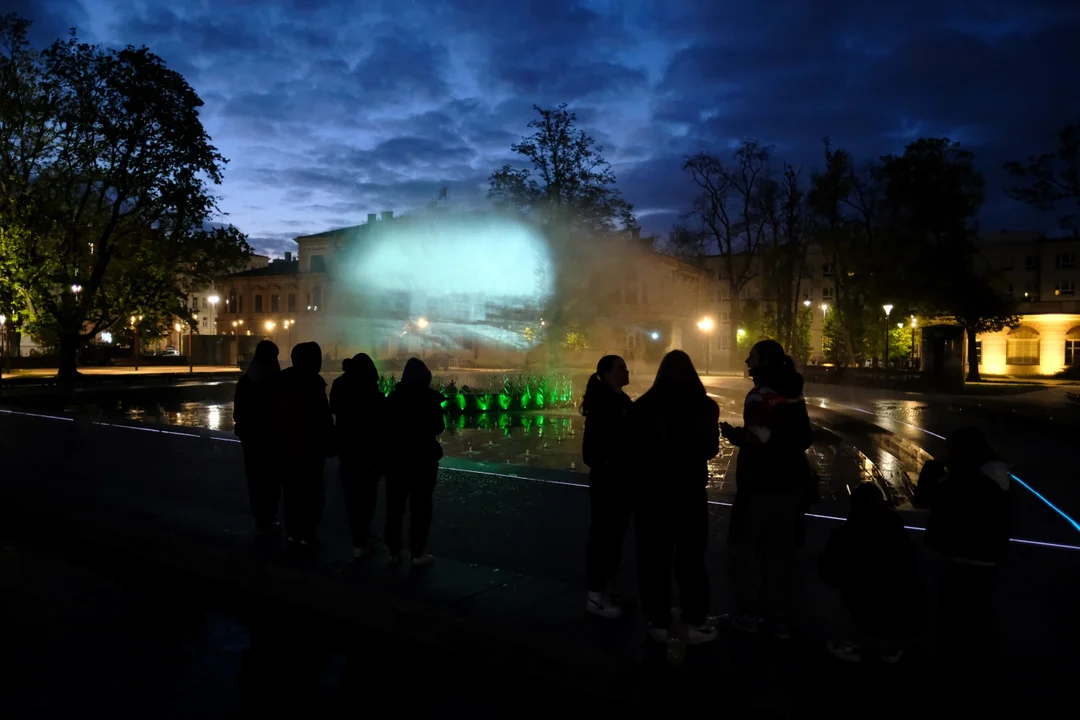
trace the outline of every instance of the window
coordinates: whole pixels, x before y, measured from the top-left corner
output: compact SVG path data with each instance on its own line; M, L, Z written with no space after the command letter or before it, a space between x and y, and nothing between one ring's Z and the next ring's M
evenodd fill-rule
M322 255L312 255L310 258L310 272L317 273L325 273L326 271L325 257Z
M243 297L244 296L240 295L237 300L236 308L238 309L235 311L242 314L244 310Z
M288 294L287 303L288 312L293 314L296 310L296 295L297 294L293 293Z
M256 294L254 297L254 313L263 313L263 296L260 294Z
M744 286L740 291L739 295L740 299L745 300L753 299L752 290L749 286Z
M322 306L323 302L322 293L323 295L321 286L316 286L313 290L313 310L318 310Z
M976 360L977 364L980 365L982 364L982 340L977 340L975 344Z
M1001 269L1006 271L1014 269L1014 263L1013 256L1009 255L1006 255L1001 258Z
M1038 268L1038 260L1036 256L1032 255L1027 255L1025 258L1025 270L1034 270Z
M724 324L731 324L731 315L730 311L724 311L720 313L721 323Z
M271 294L271 312L276 313L280 312L280 295L276 294Z
M1039 333L1030 327L1021 326L1010 331L1006 341L1006 365L1038 365L1040 357L1040 344Z
M722 351L726 351L730 350L730 337L728 333L719 333L719 346Z
M1076 326L1069 330L1066 335L1064 364L1067 366L1080 365L1080 326Z
M835 298L835 289L832 287L822 287L822 296L823 300L829 300Z
M1055 295L1069 295L1067 296L1075 295L1075 281L1070 279L1068 280L1061 280L1056 284Z
M228 295L226 312L234 314L238 312L237 301L237 294L235 288L230 288Z
M724 286L720 288L720 300L726 302L730 300L730 290L728 286Z
M834 267L832 263L827 263L822 266L822 277L832 277L834 273Z
M1056 257L1056 268L1075 268L1076 264L1076 257L1075 253L1059 253Z

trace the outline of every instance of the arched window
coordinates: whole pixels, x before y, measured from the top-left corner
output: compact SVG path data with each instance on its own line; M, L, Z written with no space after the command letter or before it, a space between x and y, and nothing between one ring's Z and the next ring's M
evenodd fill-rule
M1065 348L1065 357L1064 364L1067 366L1080 365L1080 326L1075 326L1068 331L1066 335Z
M1039 333L1031 327L1021 326L1010 330L1006 340L1006 365L1038 365L1040 361L1040 344Z
M232 314L236 314L239 310L237 306L237 293L235 287L230 287L228 291L227 305L226 312Z

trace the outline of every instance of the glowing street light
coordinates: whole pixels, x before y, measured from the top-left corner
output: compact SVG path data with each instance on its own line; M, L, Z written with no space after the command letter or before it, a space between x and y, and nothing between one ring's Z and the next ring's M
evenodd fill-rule
M805 298L803 302L804 306L808 308L812 305L811 301L809 298Z
M418 328L423 329L428 327L429 323L425 318L421 317L416 322Z
M271 321L266 321L265 325L265 329L266 329L268 333L273 331L274 327L275 327L275 323Z
M709 336L715 325L711 317L705 316L697 323L698 327L706 336L706 361L705 374L709 375L709 368L711 352L711 344Z
M915 348L915 330L917 323L916 316L912 315L910 320L911 334L911 366L914 367L915 355L916 357Z
M76 298L78 297L82 290L82 286L78 284L72 284L71 289Z
M652 340L656 341L660 339L660 333L655 331L654 331L650 333L650 336Z
M737 331L737 336L740 337L744 337L746 334L746 330L742 328L738 328Z
M819 306L823 314L823 320L821 338L821 354L823 363L825 359L825 329L824 324L829 307L827 303L823 303Z
M0 314L0 356L4 355L6 351L6 334L4 331L5 324L7 319L5 314Z
M885 341L884 366L887 370L889 361L889 337L890 333L886 324ZM891 304L884 304L883 308L885 312L888 324L888 319L894 306Z

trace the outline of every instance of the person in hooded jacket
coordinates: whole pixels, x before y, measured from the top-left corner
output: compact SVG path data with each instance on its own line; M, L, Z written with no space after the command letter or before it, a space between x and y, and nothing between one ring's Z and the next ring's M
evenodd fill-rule
M370 530L377 502L379 480L384 472L385 461L384 432L387 398L379 387L379 374L374 362L367 354L361 353L342 362L343 374L334 381L330 394L330 408L336 420L338 453L340 462L340 475L345 505L351 532L354 559L368 556L375 548L376 538Z
M445 396L431 388L432 373L419 358L410 358L404 368L401 380L388 397L388 431L392 434L389 443L392 453L387 469L387 502L386 541L392 562L399 562L401 557L403 520L407 503L410 511L409 540L413 567L428 566L434 559L426 550L433 514L433 497L438 471L438 463L444 453L437 437L446 429L442 406Z
M899 662L908 643L924 630L927 617L926 588L917 566L915 545L904 526L904 521L873 482L859 484L849 495L850 513L847 521L832 531L818 564L820 579L840 592L853 627L853 637L843 641L829 641L826 648L836 657L847 662L858 662L873 656L887 663Z
M816 475L812 473L806 453L812 441L808 412L802 395L803 380L780 344L772 340L763 340L753 346L746 361L754 386L747 395L744 404L744 426L736 428L725 422L721 427L722 435L739 449L736 461L736 496L732 511L728 542L729 564L736 596L737 613L725 618L735 629L757 633L764 623L776 639L790 638L788 622L798 534L808 498L816 493Z
M707 462L719 453L719 406L709 398L688 354L675 349L663 358L652 387L633 404L630 419L640 474L635 518L639 559L639 577L642 607L648 623L648 638L658 642L668 641L671 621L671 576L674 569L681 609L681 623L687 628L689 644L701 644L717 639L716 629L707 624L709 593L706 554L708 535Z
M237 383L234 396L234 431L242 444L250 505L256 526L256 532L261 535L270 534L278 531L277 515L282 491L282 480L277 461L277 429L274 420L274 409L276 385L280 369L278 359L279 349L272 341L264 340L257 343L253 359Z
M586 555L587 592L586 611L598 616L611 619L621 617L624 611L610 596L620 561L623 543L633 509L633 490L629 475L629 451L626 440L626 417L633 403L622 390L629 382L629 372L623 358L612 354L599 359L596 372L589 378L580 408L585 420L582 454L584 463L589 466L590 522Z
M326 459L334 454L334 424L326 392L326 383L320 375L322 355L319 345L313 341L296 345L291 352L292 366L282 371L278 379L275 412L279 440L278 457L283 464L284 478L285 525L289 542L310 549L318 549L317 532L323 510L325 494L323 475Z
M966 691L992 682L997 674L998 654L994 595L999 566L1006 558L1012 526L1011 477L1007 465L997 458L985 436L977 427L956 430L948 439L945 458L946 474L934 489L925 538L927 545L938 553L943 560L938 611L938 641L947 675Z

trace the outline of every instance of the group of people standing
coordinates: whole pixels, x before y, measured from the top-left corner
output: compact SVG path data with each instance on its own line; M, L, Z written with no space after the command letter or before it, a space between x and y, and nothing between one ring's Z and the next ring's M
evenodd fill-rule
M413 566L428 566L434 559L426 550L432 517L433 496L442 449L437 437L444 430L443 395L431 388L432 373L420 359L410 358L399 382L387 397L379 387L379 373L369 355L359 354L342 362L343 374L335 380L327 399L326 382L321 378L322 354L317 342L296 344L291 353L292 367L280 370L277 345L265 340L258 344L251 364L237 384L234 402L235 432L242 442L251 506L259 535L279 533L278 510L283 503L286 540L295 549L317 550L321 543L317 536L325 500L324 471L326 459L338 455L343 494L352 537L354 558L369 556L378 538L371 532L380 482L385 476L387 503L385 541L393 562L402 559L404 512L410 510L409 550Z
M652 387L634 402L623 391L630 378L625 361L617 356L603 356L589 381L581 407L585 420L583 459L590 469L591 525L588 538L586 611L611 620L623 614L614 585L627 527L634 518L641 603L651 640L667 641L672 620L672 572L678 589L680 620L691 644L708 643L717 637L716 627L708 622L709 584L706 559L709 531L707 488L709 460L719 454L721 434L740 449L737 464L737 491L727 543L739 607L726 619L734 626L754 632L766 625L778 636L786 636L795 548L803 514L816 492L816 479L804 454L811 444L810 424L802 394L802 379L778 343L766 340L754 345L746 362L755 385L746 398L743 428L721 423L719 405L709 397L688 355L678 350L668 353L661 363Z
M779 344L769 339L754 345L746 361L754 385L745 398L741 428L719 422L719 407L707 394L687 354L674 350L663 359L652 388L634 402L623 391L630 379L625 361L617 356L603 356L589 381L580 410L585 417L584 460L590 469L591 524L588 537L586 611L603 618L620 618L624 612L615 584L624 539L632 518L636 533L639 588L650 639L666 641L670 632L672 573L677 587L682 622L692 645L716 639L715 624L705 621L710 599L706 555L709 532L707 488L709 459L718 454L720 435L737 447L735 495L725 549L736 605L720 622L736 630L788 639L796 555L803 541L806 512L818 501L819 481L805 454L813 442L801 376ZM994 582L1009 543L1011 509L1009 473L978 428L964 428L949 438L945 460L929 462L920 479L914 505L929 510L926 541L942 560L943 573L938 608L938 644L955 679L991 677L996 658L993 606ZM877 485L867 482L851 489L849 520L833 531L817 561L820 580L839 591L848 612L848 637L827 643L829 651L841 660L898 662L907 646L928 626L929 605L915 547L903 521Z

